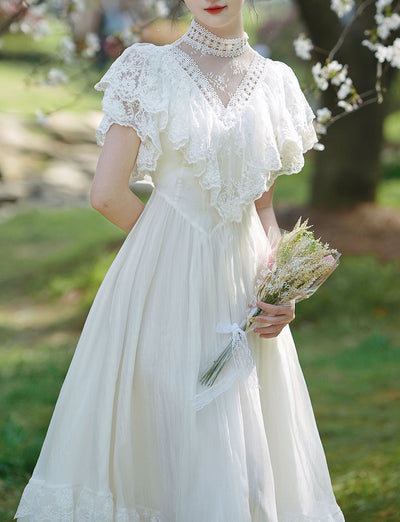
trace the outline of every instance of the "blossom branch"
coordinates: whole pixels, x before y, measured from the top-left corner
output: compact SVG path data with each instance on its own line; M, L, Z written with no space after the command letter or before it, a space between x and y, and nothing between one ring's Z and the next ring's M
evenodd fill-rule
M18 6L16 6L17 8L15 13L10 16L0 27L0 35L1 35L7 31L13 23L17 22L20 19L24 17L29 9L33 4L29 4L26 0L21 0Z
M400 16L397 12L400 7L400 3L393 7L393 0L364 0L355 10L355 0L331 0L331 9L341 18L352 11L355 11L353 17L341 32L337 41L323 62L317 62L312 67L314 84L318 91L326 91L330 86L334 89L337 99L337 106L345 110L333 116L330 108L324 107L317 110L316 130L319 135L326 134L329 126L349 113L358 110L363 106L383 102L384 90L382 83L383 75L388 67L400 68L400 37L396 38L391 45L386 44L389 36L400 27ZM354 24L371 4L375 4L376 8L375 21L377 26L364 32L369 38L362 41L361 44L373 52L377 61L374 88L359 95L348 73L348 65L339 63L334 57L341 47ZM302 32L294 41L295 53L304 60L311 60L311 50L327 55L322 51ZM317 143L316 148L323 151L323 145Z
M357 18L364 12L366 8L375 2L375 0L364 0L356 10L354 17L350 21L343 30L336 43L330 52L329 51L328 60L331 61L334 57L343 44L349 32Z

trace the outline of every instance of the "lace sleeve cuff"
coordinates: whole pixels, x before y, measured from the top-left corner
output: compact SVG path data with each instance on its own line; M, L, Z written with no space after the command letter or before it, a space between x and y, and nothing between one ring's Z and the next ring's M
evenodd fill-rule
M143 179L144 175L154 171L159 157L162 151L159 135L161 129L166 126L167 116L166 105L157 82L157 56L151 44L135 44L127 49L111 66L94 88L99 91L104 91L102 105L104 116L96 132L97 143L102 146L105 140L106 134L112 124L116 124L133 128L141 139L141 143L133 174L134 180Z
M313 147L318 140L313 123L315 116L300 87L298 80L293 71L289 66L281 62L277 62L281 69L283 85L281 102L282 104L280 115L280 120L277 126L277 140L282 166L275 174L274 178L281 174L290 174L300 172L304 165L304 153Z

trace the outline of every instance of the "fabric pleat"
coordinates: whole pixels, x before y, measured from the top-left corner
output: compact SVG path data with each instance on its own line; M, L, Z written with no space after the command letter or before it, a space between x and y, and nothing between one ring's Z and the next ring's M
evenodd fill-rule
M217 333L216 320L240 321L248 307L247 296L252 294L256 275L270 247L253 207L244 215L242 223L219 226L207 232L198 228L161 193L155 190L143 213L122 247L101 286L87 320L59 397L33 477L25 489L17 515L19 521L95 521L220 522L292 522L300 520L338 521L343 520L334 500L324 457L308 395L288 327L276 340L261 340L254 334L248 335L256 361L261 389L238 383L198 413L192 399L200 391L199 376L229 340L229 335Z

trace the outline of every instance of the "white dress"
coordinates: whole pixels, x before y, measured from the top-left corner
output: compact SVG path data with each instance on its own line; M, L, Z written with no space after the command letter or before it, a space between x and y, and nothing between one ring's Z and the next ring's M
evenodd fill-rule
M101 144L111 123L134 127L142 140L133 174L135 180L151 174L155 188L141 216L129 234L101 286L89 314L64 383L34 473L24 491L15 519L32 522L343 522L344 518L333 495L325 458L306 387L289 328L270 341L250 332L247 338L257 364L250 379L237 379L228 389L198 411L193 398L203 390L198 378L231 338L217 331L217 323L240 323L247 314L258 273L271 249L253 203L280 175L299 172L304 164L303 153L317 141L312 122L314 115L302 93L293 71L286 64L261 57L249 47L235 57L210 55L205 47L210 36L193 21L187 35L170 45L135 44L123 52L95 88L106 91L103 99L104 118L97 132ZM205 40L201 43L192 36L200 33ZM254 386L254 371L258 374L259 387Z

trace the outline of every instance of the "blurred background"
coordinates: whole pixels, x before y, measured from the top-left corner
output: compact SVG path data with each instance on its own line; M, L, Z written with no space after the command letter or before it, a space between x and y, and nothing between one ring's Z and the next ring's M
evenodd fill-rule
M87 313L95 293L124 238L123 233L90 208L88 195L99 152L94 132L101 119L101 95L92 87L125 47L140 41L164 44L173 41L186 31L191 19L184 7L178 11L175 24L169 18L174 2L143 0L54 0L30 4L16 0L0 0L0 504L0 520L11 521L22 492L37 459L55 403ZM309 217L316 234L343 253L340 267L314 297L299 304L292 328L326 453L336 496L348 522L400 521L400 325L400 76L398 68L385 67L382 79L383 103L372 102L334 122L320 138L326 149L306 154L306 165L301 174L278 178L275 203L279 226L290 229L300 216ZM327 0L255 0L257 13L245 8L245 27L252 45L263 55L292 65L313 108L330 107L334 115L339 113L332 88L321 93L314 87L310 64L318 60L317 51L332 49L345 30L346 38L337 53L337 60L349 65L348 71L359 93L375 92L377 62L361 41L374 23L375 5L366 1L360 17L337 17ZM314 40L313 62L298 58L292 42L304 31ZM145 201L152 188L147 182L132 187Z

